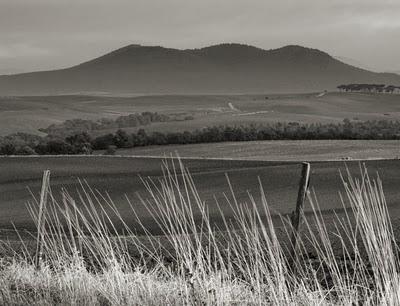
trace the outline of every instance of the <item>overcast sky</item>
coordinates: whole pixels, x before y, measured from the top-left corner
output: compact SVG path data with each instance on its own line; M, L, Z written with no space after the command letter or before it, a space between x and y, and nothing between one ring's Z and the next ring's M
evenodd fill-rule
M0 73L8 73L59 68L71 66L103 54L128 44L136 43L148 45L159 45L176 48L195 48L223 42L237 42L250 44L267 49L276 48L289 44L297 44L320 49L336 56L340 56L379 71L400 70L400 0L210 0L31 0L0 0Z

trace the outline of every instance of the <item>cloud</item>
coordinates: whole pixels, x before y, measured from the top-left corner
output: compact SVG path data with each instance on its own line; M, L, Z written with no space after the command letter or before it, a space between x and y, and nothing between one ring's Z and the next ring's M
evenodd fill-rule
M9 58L29 57L39 57L46 56L51 54L50 50L38 47L24 43L15 43L17 44L0 45L0 58L6 59Z
M331 53L358 59L374 66L391 67L391 62L396 61L400 50L400 43L397 38L400 25L400 1L396 0L283 0L277 1L259 0L80 0L0 0L0 56L6 66L25 65L31 60L46 67L63 66L80 62L130 43L154 44L180 48L193 48L220 42L242 42L252 44L265 48L274 48L293 43L319 48ZM376 45L379 41L381 45L388 41L392 50L376 52ZM367 49L375 50L368 54Z

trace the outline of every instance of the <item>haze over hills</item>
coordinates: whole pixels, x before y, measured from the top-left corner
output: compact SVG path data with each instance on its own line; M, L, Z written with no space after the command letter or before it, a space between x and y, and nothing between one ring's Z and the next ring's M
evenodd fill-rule
M222 44L198 49L182 50L153 46L130 45L89 61L67 69L0 76L0 95L35 95L66 94L88 92L100 92L114 94L128 93L135 94L180 94L213 93L254 93L305 92L335 89L337 85L344 83L379 83L400 85L400 76L393 73L376 73L346 64L319 50L292 45L272 50L265 50L251 46L239 44Z
M341 56L335 56L333 57L339 61L354 67L359 68L373 72L382 72L382 71L381 71L374 67L369 66L362 62L354 59L352 58ZM398 72L390 71L389 72L397 73ZM387 72L388 71L384 71L383 72Z

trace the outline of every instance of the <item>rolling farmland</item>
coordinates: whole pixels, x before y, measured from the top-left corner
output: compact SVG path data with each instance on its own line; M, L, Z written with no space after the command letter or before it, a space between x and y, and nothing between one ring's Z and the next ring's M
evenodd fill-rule
M77 190L79 190L78 178L85 179L93 189L98 189L103 194L108 193L128 223L135 224L135 219L126 200L125 195L130 199L139 216L145 220L149 217L148 212L137 197L150 198L139 176L145 178L149 177L156 181L162 177L161 168L161 158L111 157L88 157L77 156L65 157L5 157L0 159L0 167L2 171L0 182L0 204L2 208L0 219L0 228L11 228L11 221L19 228L35 229L25 206L26 202L32 199L27 187L35 194L39 193L42 171L50 168L52 172L51 183L54 195L64 186L78 200ZM258 179L262 182L269 204L273 211L280 213L288 213L293 210L296 199L300 168L299 163L283 162L246 161L222 160L186 159L184 163L190 170L201 197L206 202L212 216L218 212L215 198L228 215L230 210L225 201L224 192L231 199L225 174L228 175L240 203L248 202L248 193L252 194L256 200L260 198ZM326 211L342 207L338 193L343 188L338 170L345 171L344 162L312 162L311 185L317 195L322 210ZM396 160L379 160L365 162L371 174L379 173L384 183L385 195L392 214L396 216L400 211L398 205L400 198L398 193L400 162ZM354 161L345 162L352 173L357 174L361 163Z
M170 132L200 129L206 127L219 125L262 124L270 122L286 122L290 121L304 123L333 122L339 122L346 118L353 120L400 120L400 110L399 95L381 94L382 95L355 93L329 93L321 96L318 92L309 94L231 95L170 95L148 96L103 96L77 95L55 96L13 97L0 97L0 136L18 132L41 134L38 129L70 119L78 118L95 120L101 118L114 118L132 113L149 111L169 115L188 115L194 117L193 121L165 122L156 123L146 127L146 132L159 131L166 131ZM100 133L116 132L114 130L105 130ZM135 132L139 127L126 130Z
M338 206L338 190L342 187L337 168L343 168L343 159L372 159L376 158L397 159L399 155L399 141L263 141L257 142L220 143L174 146L157 146L118 150L119 155L136 155L142 158L116 157L81 157L77 156L59 157L34 157L2 158L0 162L3 173L0 180L0 202L3 212L0 216L0 227L10 227L10 220L17 225L32 227L24 204L32 197L26 187L38 193L42 171L49 168L52 172L52 185L54 190L64 187L76 195L77 178L86 179L93 188L108 192L123 213L130 209L125 198L125 194L132 200L139 213L145 216L147 212L140 203L136 194L143 196L147 194L138 175L159 179L161 163L159 158L143 158L149 156L163 156L177 153L183 157L191 157L184 162L192 172L201 195L212 209L216 209L214 197L224 201L223 193L229 189L224 173L229 175L241 202L248 200L247 192L258 193L257 176L261 178L272 207L277 211L286 213L292 210L296 195L299 167L290 162L305 160L317 162L313 168L314 186L326 210ZM331 122L340 122L345 118L360 120L400 119L399 95L392 94L330 93L325 94L314 93L310 94L242 95L171 95L149 96L90 96L86 95L19 97L0 97L0 135L15 132L39 133L38 129L64 120L78 118L95 120L104 117L113 118L131 113L149 111L172 115L176 114L193 116L193 120L154 123L145 127L147 133L155 131L169 132L200 129L211 126L220 125L262 124L280 121L294 121L306 123ZM368 161L373 171L378 169L386 185L393 186L397 183L395 173L398 161ZM394 204L396 197L391 186L387 192L388 202ZM243 159L243 161L229 161L205 160L201 158L224 158ZM137 131L139 127L125 129L129 132ZM349 162L356 170L358 162ZM116 130L105 130L100 133L112 133Z

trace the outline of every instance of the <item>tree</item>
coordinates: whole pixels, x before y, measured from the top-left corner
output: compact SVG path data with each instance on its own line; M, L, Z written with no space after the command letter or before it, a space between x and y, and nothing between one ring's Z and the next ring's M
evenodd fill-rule
M24 146L18 149L17 152L18 155L35 155L37 154L35 150L31 147L27 145L25 146Z
M92 140L89 134L85 132L81 132L72 136L70 136L66 138L66 142L70 144L72 148L72 153L75 154L91 154L93 150L92 147Z
M385 92L388 93L393 93L398 87L391 85L386 86L385 84L350 84L344 85L345 84L337 86L337 87L340 91L344 91L349 92L347 91L354 92L358 92L381 93Z
M114 137L114 144L119 148L125 148L130 146L128 146L129 142L129 137L127 133L123 130L119 129L116 133Z
M392 85L390 85L385 88L385 92L390 93L392 94L394 91L396 87Z
M94 150L103 150L108 148L109 146L114 145L115 145L115 138L113 134L107 134L95 138L92 142L92 146Z
M158 145L164 145L168 143L167 140L166 136L162 133L158 132L153 132L151 136L151 141L150 139L151 144Z
M148 137L144 129L139 129L136 135L137 136L135 141L136 141L138 146L146 146L148 143Z
M3 155L15 155L17 152L16 148L14 144L10 142L5 142L7 143L2 144L0 148L0 154Z
M73 149L71 145L63 140L59 139L53 139L55 140L50 140L46 143L47 142L40 143L35 149L35 151L39 154L46 155L51 154L49 155L69 154L73 154Z

